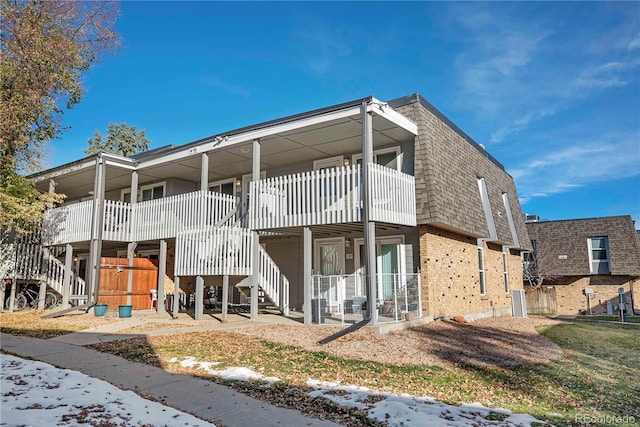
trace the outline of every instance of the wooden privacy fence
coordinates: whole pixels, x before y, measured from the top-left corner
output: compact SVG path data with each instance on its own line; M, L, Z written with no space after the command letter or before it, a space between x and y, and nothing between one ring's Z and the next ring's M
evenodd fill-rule
M151 290L157 288L157 283L158 271L157 260L152 260L144 258L134 258L133 262L133 266L129 266L129 260L126 258L101 258L98 298L98 304L107 304L110 309L114 309L121 305L128 305L127 301L129 296L131 297L131 304L133 309L152 309ZM131 290L128 290L128 281L129 271L132 275L132 285Z
M526 290L527 314L538 314L555 313L557 310L557 303L555 287L542 287L538 288L534 288Z

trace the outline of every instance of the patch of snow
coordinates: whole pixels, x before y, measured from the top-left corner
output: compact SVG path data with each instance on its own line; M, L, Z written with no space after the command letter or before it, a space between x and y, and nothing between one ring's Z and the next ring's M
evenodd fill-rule
M366 411L370 419L387 422L390 427L410 426L414 427L467 426L465 427L492 426L525 427L534 423L544 423L529 414L515 414L504 408L490 409L478 403L462 404L458 406L445 404L430 397L419 397L406 394L399 395L388 393L374 392L364 387L352 386L344 386L337 382L326 382L309 379L306 384L315 390L308 394L312 397L322 397L342 406L353 407ZM487 419L490 414L498 414L498 419Z
M48 425L82 426L106 423L131 426L141 425L166 426L215 426L215 425L170 407L143 398L131 391L124 391L106 382L72 370L60 369L42 362L23 359L3 353L0 357L1 364L0 379L1 400L0 417L3 425L43 426Z
M175 357L170 359L169 362L174 363L178 363L183 367L203 370L209 374L219 377L223 379L242 381L248 381L255 380L265 382L271 384L279 380L279 378L273 377L267 377L262 374L245 367L230 367L220 370L211 368L221 364L221 362L202 362L198 361L193 357L189 356L180 361Z

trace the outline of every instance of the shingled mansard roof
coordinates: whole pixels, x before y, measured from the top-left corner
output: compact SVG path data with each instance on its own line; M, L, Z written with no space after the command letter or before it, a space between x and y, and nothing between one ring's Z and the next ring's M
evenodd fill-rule
M526 224L531 239L536 241L540 274L559 276L581 276L590 274L588 239L595 237L607 237L609 242L610 260L610 270L612 275L619 275L640 276L640 241L632 219L629 215L621 216L549 221L531 222Z

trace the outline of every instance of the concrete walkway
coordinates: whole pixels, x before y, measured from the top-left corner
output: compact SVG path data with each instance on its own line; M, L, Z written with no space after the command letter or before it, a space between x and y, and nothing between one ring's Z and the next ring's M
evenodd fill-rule
M171 373L153 366L129 361L117 356L82 347L84 342L108 340L111 330L105 326L104 334L99 331L78 333L46 340L0 333L0 348L4 351L18 356L42 361L58 367L79 371L89 376L104 380L122 389L131 390L142 395L148 394L158 401L164 404L225 427L313 426L339 426L337 424L304 416L297 410L279 408L270 404L250 397L222 385L181 374ZM118 339L123 339L123 335L117 335Z

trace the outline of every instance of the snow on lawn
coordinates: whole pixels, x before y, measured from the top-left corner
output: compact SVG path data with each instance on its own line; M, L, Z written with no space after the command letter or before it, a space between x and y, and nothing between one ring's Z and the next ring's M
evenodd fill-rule
M544 423L528 414L515 414L506 409L494 409L488 408L478 403L464 404L458 406L441 403L432 398L411 396L407 394L399 395L389 393L375 392L365 387L351 386L343 386L338 383L317 381L309 379L306 384L315 390L309 396L316 397L323 397L343 406L354 407L366 411L371 419L387 422L390 427L399 426L410 427L427 426L431 427L448 426L467 426L471 427L482 426L529 426L533 423Z
M458 406L441 403L432 398L376 392L364 387L352 386L344 386L339 383L323 382L309 379L306 384L313 389L309 396L325 398L345 407L354 407L366 411L370 419L386 421L390 427L412 427L467 426L471 427L486 426L529 426L533 423L545 423L527 414L515 414L505 408L491 409L478 403L464 404ZM178 363L183 367L201 369L220 378L245 381L256 380L272 383L280 379L273 377L268 377L244 367L232 367L221 370L214 369L220 362L199 362L193 357L184 357L181 362L176 358L169 359L170 363Z
M143 398L131 391L124 391L106 382L72 370L60 369L42 362L23 359L2 353L0 357L1 362L0 381L1 398L0 413L1 425L16 426L41 426L54 425L77 426L85 425L170 426L216 426L191 415Z

